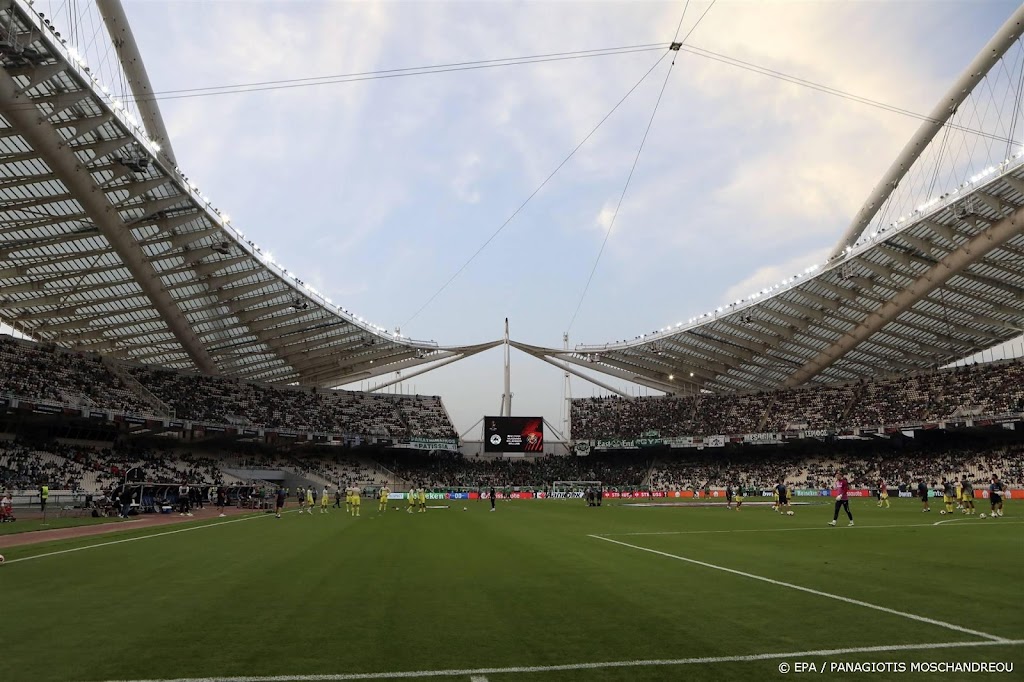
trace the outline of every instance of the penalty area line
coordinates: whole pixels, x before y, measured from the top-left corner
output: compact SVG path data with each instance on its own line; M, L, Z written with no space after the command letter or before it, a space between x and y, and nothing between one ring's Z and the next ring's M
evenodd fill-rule
M722 566L608 538L589 534L589 537L610 543L723 572L839 601L921 622L1002 643L1009 641L1005 638L942 621L901 611L859 600L798 585Z
M998 641L962 641L899 645L889 645L726 656L594 662L536 666L502 667L487 668L356 673L186 678L138 680L112 680L107 682L342 682L364 680L397 679L418 679L436 677L482 677L488 675L516 674L584 670L699 665L836 656L867 653L934 650L996 646L1012 646L1024 644L1024 640L1004 640Z

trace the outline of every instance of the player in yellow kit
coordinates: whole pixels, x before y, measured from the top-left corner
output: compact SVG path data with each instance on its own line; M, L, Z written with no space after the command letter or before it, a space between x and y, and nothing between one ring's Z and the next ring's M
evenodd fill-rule
M345 507L346 513L351 513L352 509L352 486L347 486L345 490Z
M390 491L387 486L382 486L380 490L379 497L379 512L384 512L387 508L388 498Z
M419 510L422 514L426 512L426 493L425 489L421 487L418 491L418 498Z
M329 513L328 510L328 504L330 496L328 486L325 486L322 493L320 500L320 513L323 514Z
M352 515L356 517L360 517L361 491L358 486L353 485L351 489L351 499Z
M312 486L307 488L306 495L306 510L311 516L313 512L313 508L315 503L313 490Z
M415 509L417 497L417 489L414 487L410 488L407 499L407 513L413 513Z

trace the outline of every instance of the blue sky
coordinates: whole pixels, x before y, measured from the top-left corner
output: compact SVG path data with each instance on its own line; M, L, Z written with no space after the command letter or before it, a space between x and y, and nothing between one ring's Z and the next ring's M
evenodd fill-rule
M529 205L422 314L410 319L661 55L650 53L234 95L165 100L161 105L181 168L238 227L289 269L351 311L415 338L456 345L498 338L508 316L515 340L558 347L586 282L669 65L667 59ZM819 262L919 122L680 52L630 188L570 337L571 343L622 340L699 314ZM670 41L684 2L199 2L126 0L126 8L156 91ZM1015 6L1005 2L722 2L715 4L687 43L925 114ZM499 406L502 383L499 349L406 382L404 389L442 395L460 432ZM515 414L542 414L559 426L563 377L557 369L515 352L512 357ZM684 19L683 35L709 5L692 1ZM573 378L573 394L589 396L600 390Z

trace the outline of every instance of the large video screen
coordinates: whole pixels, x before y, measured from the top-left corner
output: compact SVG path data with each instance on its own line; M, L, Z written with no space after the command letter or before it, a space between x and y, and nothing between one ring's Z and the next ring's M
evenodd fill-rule
M484 420L484 432L485 452L506 452L543 453L543 417L498 417L486 416Z

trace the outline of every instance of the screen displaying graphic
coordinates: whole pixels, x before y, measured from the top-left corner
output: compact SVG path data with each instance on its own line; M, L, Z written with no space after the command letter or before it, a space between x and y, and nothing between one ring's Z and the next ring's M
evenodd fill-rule
M538 453L543 452L543 417L493 417L489 416L484 418L484 432L485 452L515 452Z

